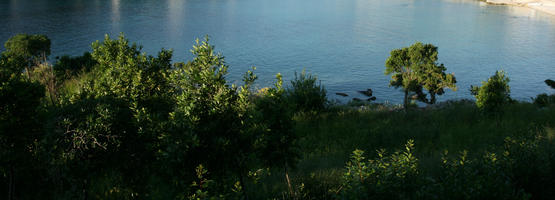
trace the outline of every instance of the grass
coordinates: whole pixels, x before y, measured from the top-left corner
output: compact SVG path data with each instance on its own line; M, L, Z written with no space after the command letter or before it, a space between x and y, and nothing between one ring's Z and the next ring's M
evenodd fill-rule
M555 106L544 108L539 108L530 103L518 103L507 106L501 114L494 116L486 116L479 112L472 101L449 101L430 108L417 108L405 112L392 106L366 105L354 107L350 106L335 106L327 111L316 114L300 114L295 117L296 124L295 130L300 137L299 144L301 148L302 157L292 174L294 185L301 194L308 195L301 198L325 199L330 197L340 188L341 180L347 162L352 151L356 149L364 150L368 158L375 158L377 149L384 149L388 152L392 152L401 148L410 139L414 139L416 148L415 154L420 161L419 166L424 174L433 174L440 166L442 152L447 151L454 156L467 149L470 156L478 157L487 151L493 151L502 147L505 137L522 137L545 129L553 139L555 120ZM280 198L285 197L282 191L287 191L282 173L276 172L262 180L262 185L257 185L256 197L261 198L276 197Z

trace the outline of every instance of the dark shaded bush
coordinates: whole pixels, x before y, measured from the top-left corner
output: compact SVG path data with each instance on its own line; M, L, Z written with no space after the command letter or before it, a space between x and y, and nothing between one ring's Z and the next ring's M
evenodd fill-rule
M454 159L449 159L446 151L442 158L441 170L438 176L428 178L428 183L423 185L420 194L421 198L426 199L526 199L530 197L521 189L515 185L511 178L511 172L507 170L507 163L503 161L506 157L497 155L496 153L487 153L481 158L470 158L467 151L463 151L460 156Z
M126 102L115 98L107 97L91 99L82 99L70 104L64 105L56 111L55 117L51 118L51 129L45 140L47 145L45 149L51 164L51 176L56 184L55 193L56 198L61 199L92 198L97 197L102 193L90 191L101 186L109 188L121 188L117 192L104 193L101 198L108 198L116 196L129 196L134 186L125 185L123 180L134 180L134 174L127 165L133 165L134 156L128 156L132 153L138 151L132 147L136 141L138 128L131 119L133 115ZM128 177L123 175L128 173Z
M534 97L534 104L539 105L537 106L543 107L555 104L555 95L549 95L545 93L541 93L543 94L539 94L535 99Z
M555 95L549 95L545 93L543 93L538 95L537 96L537 97L533 99L535 104L541 107L543 107L555 104ZM548 79L546 80L545 81L546 85L550 86L553 89L555 89L555 81Z
M549 79L545 80L545 83L553 89L555 89L555 81L551 80L552 79Z
M311 111L317 111L325 109L327 104L326 91L324 87L317 81L317 77L309 73L307 73L303 70L300 74L295 73L295 79L291 81L291 87L287 89L286 94L289 101L292 104L295 111L302 111L306 112Z
M89 52L85 52L82 56L70 57L72 56L65 55L58 59L53 66L54 72L58 80L62 81L67 80L78 75L80 73L89 72L97 63Z

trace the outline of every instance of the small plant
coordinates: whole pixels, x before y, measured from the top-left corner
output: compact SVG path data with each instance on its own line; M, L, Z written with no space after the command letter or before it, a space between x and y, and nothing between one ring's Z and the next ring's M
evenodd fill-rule
M295 79L291 81L291 88L288 88L286 94L289 100L294 106L295 110L300 111L317 111L322 110L326 107L327 101L325 88L317 81L317 77L303 70L300 74L295 73Z
M486 112L495 112L500 111L503 106L511 102L510 94L509 79L503 71L496 71L495 75L494 75L487 80L482 82L482 86L471 86L471 94L475 96L476 100L476 104L478 108Z
M346 199L409 199L413 198L418 188L419 177L418 160L412 153L414 149L414 140L409 140L405 146L405 150L396 152L390 155L386 154L385 150L381 150L377 151L378 155L378 159L365 161L364 151L360 150L355 150L351 157L351 161L347 163L347 171L344 175L343 191L341 192L341 196Z
M466 150L461 152L457 158L453 159L449 159L447 150L442 154L442 163L440 173L438 177L429 178L430 182L420 192L421 198L426 199L436 198L441 199L459 198L462 199L526 199L527 195L521 190L514 186L505 162L505 157L494 153L488 152L484 154L482 158L471 158L468 154Z
M200 165L195 169L196 173L196 176L197 180L193 181L190 188L194 190L193 194L189 195L188 198L190 200L214 199L210 198L208 190L213 182L213 180L208 179L206 176L208 175L208 171L202 166L204 165Z

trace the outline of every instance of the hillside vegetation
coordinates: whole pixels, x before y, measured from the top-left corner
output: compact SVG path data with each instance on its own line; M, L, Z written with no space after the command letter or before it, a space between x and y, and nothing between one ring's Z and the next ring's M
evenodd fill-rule
M509 76L500 70L469 90L459 90L454 74L447 73L447 67L438 62L438 48L430 44L416 43L412 46L393 50L385 63L385 74L392 76L390 85L404 93L403 105L373 103L372 90L361 91L368 99L339 104L328 101L326 89L312 73L297 73L291 83L283 83L281 74L277 74L274 85L257 89L255 68L245 73L241 85L230 84L226 78L228 67L223 56L216 52L208 39L197 40L191 51L194 58L187 62L173 62L173 50L162 49L155 56L144 53L141 46L128 41L123 35L94 42L91 51L76 57L64 56L49 63L50 41L47 36L20 34L9 39L0 57L0 196L8 200L19 199L552 199L555 189L555 94L540 94L531 102L514 101L510 95ZM472 93L476 100L440 101L446 89ZM553 80L545 80L547 85L554 87ZM417 101L426 105L417 107Z

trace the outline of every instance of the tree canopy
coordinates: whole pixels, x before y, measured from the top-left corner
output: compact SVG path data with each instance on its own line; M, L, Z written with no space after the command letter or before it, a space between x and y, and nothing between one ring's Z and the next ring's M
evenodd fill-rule
M437 64L438 56L437 47L431 44L425 44L418 42L408 47L392 50L389 57L386 61L386 66L385 75L392 75L390 85L396 88L403 88L404 94L404 107L407 108L409 101L409 95L414 94L417 99L425 103L434 104L436 101L436 95L440 95L444 94L446 88L456 90L456 80L453 74L445 74L446 68L443 64ZM424 93L424 89L428 91L429 97Z

